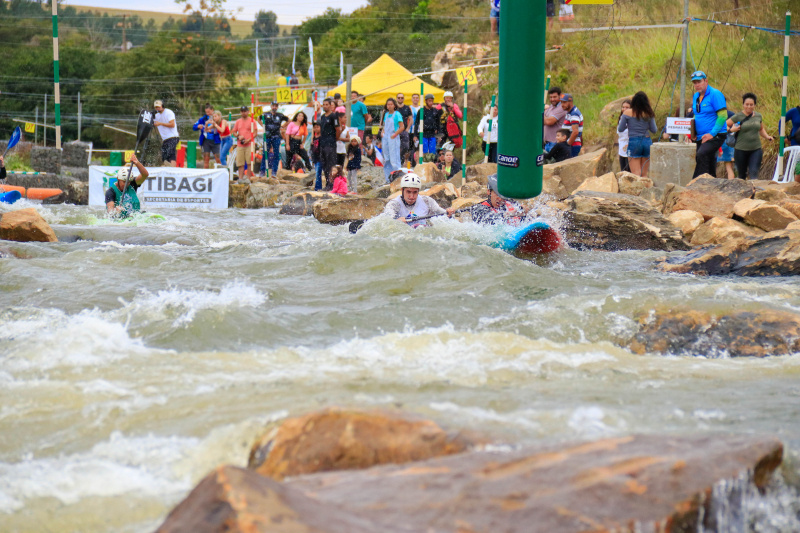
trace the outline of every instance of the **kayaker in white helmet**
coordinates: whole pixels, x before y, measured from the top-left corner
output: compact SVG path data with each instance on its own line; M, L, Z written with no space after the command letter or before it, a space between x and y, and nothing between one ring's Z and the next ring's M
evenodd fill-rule
M488 190L489 196L487 200L476 205L471 208L471 215L473 222L489 225L504 224L519 225L528 212L518 202L505 198L498 193L497 179L497 175L494 174L488 177Z
M149 176L147 169L139 162L135 155L131 155L131 161L138 172L133 171L127 166L122 168L117 171L116 182L107 189L105 195L105 201L108 213L117 215L123 218L141 210L140 200L136 192L141 185ZM127 182L127 189L125 186Z
M401 179L401 195L388 202L383 212L395 219L401 219L412 227L416 227L428 224L429 219L421 221L415 223L413 219L433 215L445 215L452 217L455 211L453 208L444 209L437 204L435 200L427 196L420 196L421 180L415 173L407 173Z

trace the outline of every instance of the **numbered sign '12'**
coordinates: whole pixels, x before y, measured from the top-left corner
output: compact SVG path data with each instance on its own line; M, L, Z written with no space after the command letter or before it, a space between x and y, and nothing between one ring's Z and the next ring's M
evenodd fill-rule
M471 84L477 83L477 77L475 72L474 67L466 67L460 68L455 71L457 76L459 85L463 85L465 81Z
M276 90L276 100L280 103L290 103L292 99L292 92L290 88L280 88Z

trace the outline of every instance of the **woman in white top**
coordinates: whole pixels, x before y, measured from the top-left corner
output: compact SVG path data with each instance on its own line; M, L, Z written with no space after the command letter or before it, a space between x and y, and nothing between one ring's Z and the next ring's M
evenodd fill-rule
M486 155L487 142L489 147L488 156L488 162L493 163L497 162L498 123L498 108L496 106L491 109L491 113L484 116L478 126L477 131L482 141L482 152ZM491 130L488 128L491 120Z
M620 167L620 170L624 172L630 172L629 162L627 156L627 151L629 136L628 129L622 132L618 132L618 151ZM625 111L631 109L631 100L625 100L622 104L621 112L618 118L618 126Z

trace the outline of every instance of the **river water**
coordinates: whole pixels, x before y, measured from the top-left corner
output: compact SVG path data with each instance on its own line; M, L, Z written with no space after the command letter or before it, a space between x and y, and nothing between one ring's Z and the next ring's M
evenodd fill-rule
M53 226L62 243L2 243L22 258L0 258L0 531L150 532L208 471L222 462L245 465L250 445L268 422L332 405L396 408L430 417L450 429L472 429L512 444L587 439L634 433L687 434L730 432L777 435L787 444L790 467L800 446L800 355L755 359L729 359L722 353L688 357L635 355L619 346L637 330L637 318L654 310L683 307L718 312L770 308L800 311L800 285L793 279L703 278L662 274L652 268L657 252L604 253L566 250L538 262L524 261L488 246L494 231L452 221L439 222L435 228L413 231L390 221L370 222L356 235L309 218L282 216L272 209L216 211L158 210L168 218L162 223L110 224L95 207L35 206ZM762 517L752 531L799 531L797 499L791 489L759 505Z

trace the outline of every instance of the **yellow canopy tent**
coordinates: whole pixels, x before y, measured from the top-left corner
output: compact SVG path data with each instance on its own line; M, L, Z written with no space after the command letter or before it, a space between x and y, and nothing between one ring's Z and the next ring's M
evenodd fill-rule
M365 105L384 105L387 99L401 93L406 95L405 104L411 105L411 95L420 92L420 84L424 83L424 89L421 99L427 94L432 94L436 103L443 102L444 91L438 87L425 83L388 55L384 54L363 70L353 76L352 81L352 90L358 91L359 94L366 95ZM328 92L328 97L333 97L335 93L340 93L344 99L350 97L346 94L346 83L343 84ZM424 105L424 101L420 102Z

